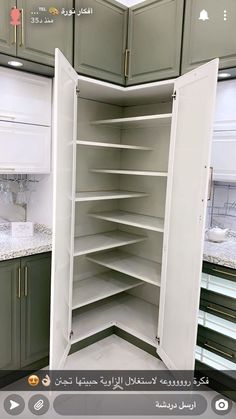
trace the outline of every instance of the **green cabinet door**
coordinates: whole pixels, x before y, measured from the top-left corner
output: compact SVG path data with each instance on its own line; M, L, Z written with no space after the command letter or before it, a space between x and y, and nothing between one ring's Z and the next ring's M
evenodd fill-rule
M183 54L182 59L182 74L214 58L220 57L220 69L236 66L236 0L186 0L186 6L184 24Z
M127 8L111 0L75 0L75 8L77 12L85 8L92 8L93 14L87 14L75 15L74 55L74 68L80 74L86 75L100 79L120 84L124 84L124 54L126 46L127 20Z
M0 370L14 370L20 368L20 294L20 263L19 259L1 262L0 263Z
M22 282L21 317L21 367L24 367L33 363L43 358L48 356L49 350L50 306L50 288L51 266L51 255L48 253L26 257L21 260Z
M0 0L0 52L11 55L16 55L16 28L11 25L10 24L10 12L12 7L16 5L16 0Z
M30 0L17 0L17 6L22 9L23 25L18 31L17 42L17 56L21 58L47 65L54 66L54 62L55 48L59 48L69 61L72 63L73 37L73 16L68 17L62 14L61 13L63 7L66 11L72 9L73 4L73 0L57 0L55 5L59 12L59 15L51 16L53 23L32 23L32 19L40 18L45 16L49 16L49 12L43 12L39 15L35 15L31 12L38 12L39 6L43 6L48 11L50 6L54 6L53 2L49 0L45 0L41 3Z
M128 44L128 71L126 80L126 84L129 85L170 78L178 76L180 72L180 65L181 47L183 10L184 4L183 0L148 0L129 9Z

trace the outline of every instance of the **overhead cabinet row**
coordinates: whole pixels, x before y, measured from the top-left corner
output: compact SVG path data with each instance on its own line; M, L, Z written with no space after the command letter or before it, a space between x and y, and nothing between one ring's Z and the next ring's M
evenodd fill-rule
M49 16L53 19L53 24L36 23L36 16L31 12L39 12L39 6L32 6L32 2L28 0L0 0L2 13L0 17L0 52L42 64L54 66L54 51L56 47L60 49L79 74L89 76L123 85L129 85L177 77L215 57L220 57L220 69L236 66L236 39L232 36L236 23L236 5L234 0L226 0L222 2L216 2L212 0L147 0L135 6L128 8L113 0L57 0L58 15L50 15L48 11L51 5L50 0L45 0L44 5L46 12L40 12L40 17ZM19 26L15 27L10 24L10 11L16 5L21 11ZM92 9L92 13L78 16L79 9ZM67 11L77 12L69 16L61 13L63 8Z

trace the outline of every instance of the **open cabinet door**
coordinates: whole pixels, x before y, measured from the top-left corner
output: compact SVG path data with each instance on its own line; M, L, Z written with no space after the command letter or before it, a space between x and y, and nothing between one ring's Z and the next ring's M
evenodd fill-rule
M58 369L62 367L70 348L70 336L72 316L72 296L73 272L74 228L74 208L75 186L75 171L77 111L77 98L76 91L78 76L70 64L63 55L60 50L56 49L55 56L55 70L53 104L53 192L53 229L52 252L51 307L50 352L50 369Z
M173 102L173 116L171 130L170 152L167 187L165 229L163 244L163 257L158 332L159 341L157 352L169 369L182 370L194 370L200 286L204 238L205 216L207 203L210 156L213 128L214 112L219 59L216 59L177 79L175 83L176 97Z

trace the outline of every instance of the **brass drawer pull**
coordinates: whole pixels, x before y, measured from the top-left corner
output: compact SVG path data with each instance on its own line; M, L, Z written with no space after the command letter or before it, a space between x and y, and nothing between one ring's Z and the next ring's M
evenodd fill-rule
M28 295L28 268L29 267L25 266L24 271L24 296L27 297Z
M229 272L224 271L216 268L212 268L212 270L218 273L225 274L223 275L228 275L234 277L236 277L236 274Z
M21 39L20 46L23 46L24 44L24 11L25 10L21 9Z
M19 266L18 271L18 285L17 296L19 300L21 297L21 269Z
M131 50L127 49L125 51L125 59L124 72L126 79L129 75L129 57L130 51Z
M211 201L212 196L212 192L213 178L213 167L210 167L210 175L209 179L208 192L208 201Z
M217 313L222 314L231 318L236 319L236 315L233 315L220 310L212 307L211 306L207 306L207 309L209 309Z
M17 36L17 29L15 24L13 27L13 36L12 45L15 45L16 44Z
M233 358L233 355L227 353L208 344L209 343L204 343L204 346L210 349L212 349L217 352L228 357Z

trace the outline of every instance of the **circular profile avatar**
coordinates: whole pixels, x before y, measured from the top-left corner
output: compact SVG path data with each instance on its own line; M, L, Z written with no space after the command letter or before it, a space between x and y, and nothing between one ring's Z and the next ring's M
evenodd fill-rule
M49 13L55 16L55 15L59 15L59 10L58 9L54 7L50 7L48 11L49 11Z

